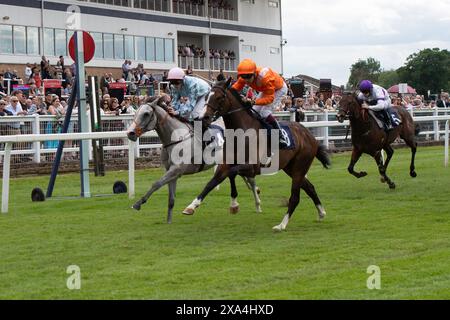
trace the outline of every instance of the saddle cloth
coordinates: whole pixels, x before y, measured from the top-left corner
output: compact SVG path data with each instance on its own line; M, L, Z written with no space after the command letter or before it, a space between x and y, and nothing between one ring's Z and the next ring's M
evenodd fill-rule
M394 108L388 108L390 109L379 111L377 111L369 110L369 114L376 120L376 122L380 129L385 129L385 124L387 120L386 117L388 116L390 117L390 121L392 125L394 128L398 126L402 123L399 115L396 109Z

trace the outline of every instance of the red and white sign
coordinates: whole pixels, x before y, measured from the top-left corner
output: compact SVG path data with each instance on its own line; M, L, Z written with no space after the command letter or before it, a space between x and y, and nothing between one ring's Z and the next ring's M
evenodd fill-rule
M62 88L62 80L56 79L48 79L44 80L44 88Z
M87 32L83 30L83 39L84 63L89 63L87 62L91 61L94 56L95 52L95 44L94 40L91 35ZM74 33L69 42L69 53L71 58L75 61L76 61L75 45L75 33Z
M115 82L113 83L109 83L109 87L110 91L112 89L123 89L126 94L127 89L127 85L128 84L119 82Z

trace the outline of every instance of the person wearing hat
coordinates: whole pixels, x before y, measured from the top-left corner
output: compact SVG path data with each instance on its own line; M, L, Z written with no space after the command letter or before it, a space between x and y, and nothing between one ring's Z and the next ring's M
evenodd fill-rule
M280 104L284 96L286 96L288 92L288 88L283 78L275 71L268 67L258 67L254 61L250 59L244 59L238 66L238 81L231 87L239 92L247 85L260 93L255 100L252 100L253 108L264 120L264 121L274 129L278 129L280 133L280 145L285 146L288 144L283 134L281 134L281 129L279 123L272 114L273 110Z
M393 126L391 122L391 117L388 110L391 106L391 100L387 90L380 86L372 83L370 80L362 80L359 85L360 92L358 95L358 99L363 102L367 102L362 107L366 109L371 110L376 112L383 111L384 115L384 119L386 127L386 131L389 131L393 129Z
M170 70L167 77L170 83L172 102L171 107L167 108L170 115L179 116L190 122L200 118L203 114L207 96L211 89L210 85L202 79L191 76L186 76L184 71L180 68L175 67Z

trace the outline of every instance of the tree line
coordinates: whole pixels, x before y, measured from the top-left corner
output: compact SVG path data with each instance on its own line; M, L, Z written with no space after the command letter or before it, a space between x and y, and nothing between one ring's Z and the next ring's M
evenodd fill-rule
M348 90L356 89L360 81L364 79L368 79L380 85L386 89L394 85L401 83L406 83L416 89L417 93L423 95L428 96L428 91L432 94L438 94L442 91L450 91L450 51L437 48L428 48L410 55L403 66L397 69L387 70L383 70L379 61L372 57L370 57L365 60L360 59L350 67L351 73L347 85Z

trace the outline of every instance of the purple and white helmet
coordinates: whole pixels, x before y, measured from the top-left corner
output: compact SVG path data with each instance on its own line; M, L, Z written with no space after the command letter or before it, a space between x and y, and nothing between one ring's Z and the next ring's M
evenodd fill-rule
M361 92L369 92L373 89L373 85L371 81L369 80L362 80L359 86L359 88Z

